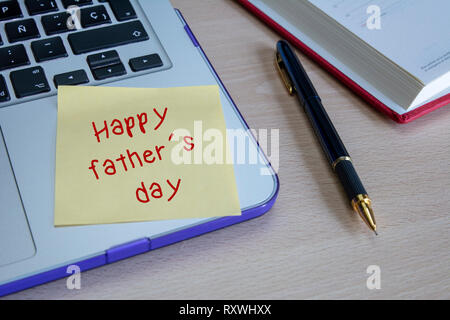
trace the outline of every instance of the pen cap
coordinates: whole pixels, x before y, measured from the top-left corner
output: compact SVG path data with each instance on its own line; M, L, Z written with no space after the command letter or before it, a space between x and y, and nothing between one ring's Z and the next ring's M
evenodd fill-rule
M295 53L290 46L285 40L280 40L277 44L277 51L283 62L283 67L292 82L294 88L302 105L304 105L305 101L312 97L317 97L318 95L315 89L303 67L299 61Z
M342 157L349 156L347 151L321 102L321 100L316 91L312 83L294 52L286 41L280 40L277 44L277 54L279 67L286 73L297 96L305 111L324 151L330 164L333 164L338 158Z
M305 112L309 119L315 133L331 166L336 160L342 157L350 157L339 135L322 104L319 97L311 97L306 102L304 106Z

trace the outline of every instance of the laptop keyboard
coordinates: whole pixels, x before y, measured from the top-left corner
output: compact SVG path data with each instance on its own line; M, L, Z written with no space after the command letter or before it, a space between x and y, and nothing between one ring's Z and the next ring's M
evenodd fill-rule
M136 0L9 0L0 2L0 107L36 99L56 94L58 85L78 85L82 84L97 85L170 68L171 64L148 21Z

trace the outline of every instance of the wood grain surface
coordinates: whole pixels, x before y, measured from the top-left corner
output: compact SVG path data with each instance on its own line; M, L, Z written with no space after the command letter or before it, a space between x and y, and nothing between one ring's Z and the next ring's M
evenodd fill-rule
M447 106L409 124L400 125L380 114L306 57L299 52L300 58L322 98L323 103L342 138L372 199L379 229L379 237L374 236L350 207L336 177L332 173L303 111L299 107L295 98L289 97L275 70L273 62L275 44L279 37L234 1L228 0L172 0L173 5L181 10L251 128L280 129L279 165L280 191L278 199L271 211L259 218L83 273L81 290L68 290L63 279L8 296L6 299L285 299L423 299L450 298L450 243L449 239L450 189L450 110ZM366 268L371 265L379 265L381 272L381 290L368 290Z

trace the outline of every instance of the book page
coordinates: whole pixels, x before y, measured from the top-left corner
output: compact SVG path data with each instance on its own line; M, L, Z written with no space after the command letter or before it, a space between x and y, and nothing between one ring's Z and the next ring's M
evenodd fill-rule
M398 65L426 84L450 71L450 21L449 17L450 7L450 1L444 0L425 1L421 0L362 0L358 1L346 0L308 0L314 5ZM379 9L379 21L376 20L376 9L376 5Z

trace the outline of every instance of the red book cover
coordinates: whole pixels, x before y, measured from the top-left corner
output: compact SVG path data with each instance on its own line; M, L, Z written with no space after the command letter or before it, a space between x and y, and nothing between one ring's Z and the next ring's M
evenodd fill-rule
M270 27L295 46L300 49L303 53L309 57L360 96L368 103L375 108L399 123L406 123L416 119L434 110L447 105L450 103L450 94L447 94L437 99L427 103L411 111L401 114L398 113L392 110L356 83L314 51L307 46L299 39L294 36L271 18L247 0L236 0Z

